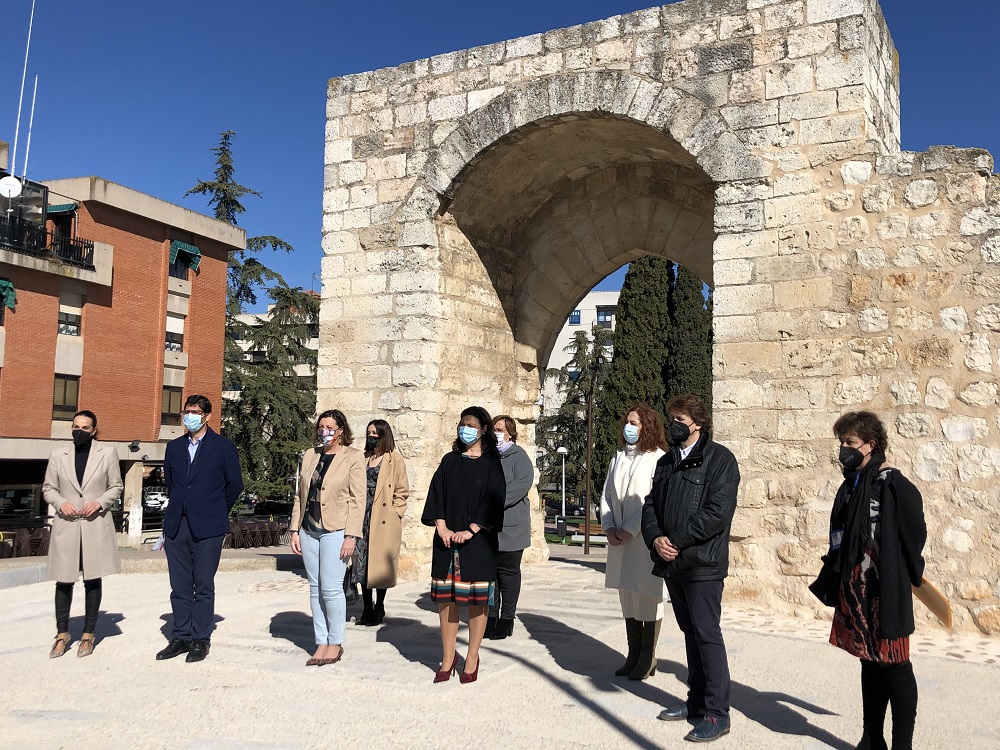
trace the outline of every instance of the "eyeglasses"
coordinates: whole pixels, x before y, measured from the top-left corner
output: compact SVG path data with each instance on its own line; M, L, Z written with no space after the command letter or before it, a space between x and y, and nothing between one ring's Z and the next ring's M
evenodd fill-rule
M205 413L199 410L185 410L181 413L184 415L192 415L203 416Z

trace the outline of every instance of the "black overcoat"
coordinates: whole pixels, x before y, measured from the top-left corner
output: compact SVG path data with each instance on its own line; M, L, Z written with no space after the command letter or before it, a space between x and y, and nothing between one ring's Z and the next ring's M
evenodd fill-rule
M454 532L469 530L470 524L475 523L482 529L466 543L458 545L462 581L495 581L499 553L498 534L503 525L506 484L499 454L488 453L474 459L457 452L450 452L443 457L431 481L421 520L424 525L435 526L437 519L444 519L448 529ZM443 579L447 577L455 546L446 549L439 535L435 532L433 541L432 578Z

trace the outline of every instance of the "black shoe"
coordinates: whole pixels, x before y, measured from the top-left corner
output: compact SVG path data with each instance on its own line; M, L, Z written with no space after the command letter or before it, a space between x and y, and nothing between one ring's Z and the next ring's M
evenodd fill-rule
M693 742L708 742L716 740L730 732L730 719L712 716L707 716L684 737L685 740Z
M384 605L376 605L369 620L365 624L369 626L374 626L379 625L383 622L385 615Z
M371 624L373 615L373 612L371 608L365 607L360 617L355 620L355 624L359 626L366 626Z
M677 721L687 719L691 713L686 703L665 707L658 715L657 719L664 721Z
M171 640L166 647L156 654L156 660L165 660L173 658L189 651L191 647L191 642L186 640L176 638Z
M204 660L208 655L210 648L210 643L207 641L193 641L190 646L190 650L185 660L187 662L196 662Z
M484 639L496 639L496 633L498 622L498 617L488 617L486 629L484 635Z
M494 636L494 639L504 639L509 637L512 635L514 624L514 619L500 618L498 622Z

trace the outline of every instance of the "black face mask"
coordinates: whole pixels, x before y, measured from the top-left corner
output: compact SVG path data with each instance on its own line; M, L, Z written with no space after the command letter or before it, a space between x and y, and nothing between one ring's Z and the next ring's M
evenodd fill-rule
M379 441L379 437L375 436L366 436L366 452L374 452L375 448Z
M841 446L839 454L839 461L843 466L845 473L855 472L865 459L865 455L858 449L847 446Z
M84 430L78 429L74 429L72 432L72 439L76 447L83 447L89 444L93 438L93 434Z
M671 421L669 428L669 441L671 445L679 445L689 438L691 433L689 426L681 422L675 421Z

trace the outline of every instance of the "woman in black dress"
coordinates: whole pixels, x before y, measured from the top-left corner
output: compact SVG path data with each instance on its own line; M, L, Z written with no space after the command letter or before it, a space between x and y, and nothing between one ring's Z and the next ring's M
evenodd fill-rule
M838 492L831 515L830 550L824 561L824 571L812 590L834 609L831 643L860 659L864 735L858 747L867 750L888 750L884 735L884 721L887 708L892 705L892 750L909 750L912 746L917 704L917 686L909 656L909 636L914 630L911 586L920 586L924 564L922 551L927 537L920 492L903 474L885 461L888 442L885 426L873 412L848 412L839 418L832 429L840 444L840 458L845 479Z
M457 430L458 435L451 452L444 456L432 479L422 517L423 524L435 527L433 546L431 598L439 607L443 659L434 682L447 681L457 668L456 640L459 624L459 605L468 604L469 646L460 680L464 683L476 681L479 669L479 651L486 627L488 610L491 602L499 556L498 533L502 529L506 491L503 469L490 415L483 407L474 406L463 410Z

